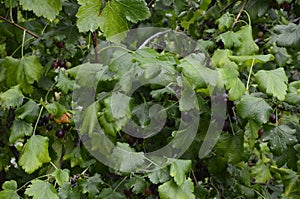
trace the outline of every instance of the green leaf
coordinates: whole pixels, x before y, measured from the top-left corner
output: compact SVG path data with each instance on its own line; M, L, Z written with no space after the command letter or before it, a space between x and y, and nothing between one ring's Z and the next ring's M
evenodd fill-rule
M296 82L291 82L289 85L288 93L286 97L285 101L291 104L297 105L300 104L300 81L294 81Z
M115 164L115 168L116 168L122 172L130 172L138 170L140 166L144 164L145 157L143 152L135 152L135 150L128 145L130 144L125 143L121 143L117 142L117 144L112 153L111 158L114 162Z
M300 37L299 39L300 31L300 25L296 25L295 23L290 23L287 25L277 25L274 27L274 31L278 33L276 40L277 45L279 46L286 47L290 47L299 48L300 44Z
M40 135L33 135L25 144L23 149L19 160L19 164L26 172L30 174L32 173L40 167L43 163L47 163L51 161L48 150L48 141L49 139Z
M115 191L111 188L106 188L102 189L102 190L98 197L102 199L125 199L128 198L124 195L120 194L120 193Z
M144 193L144 191L147 187L147 185L144 179L140 177L136 176L138 177L133 177L129 179L129 180L125 185L125 186L127 189L131 189L133 193L137 194L140 193Z
M270 172L270 170L268 166L261 160L259 160L256 164L255 166L251 167L251 174L252 176L255 180L255 182L260 183L266 183L272 176Z
M9 181L5 181L2 186L3 191L0 191L0 198L7 199L20 199L20 198L17 192L17 184L15 180L11 180Z
M69 93L68 92L68 91L72 91L74 86L75 81L74 80L70 80L63 71L60 71L59 73L57 82L56 87L57 87L65 94Z
M234 134L235 135L227 134L221 134L217 143L216 148L218 152L218 154L222 154L227 158L230 163L234 164L238 163L244 159L245 158L244 151L244 145L243 147L244 141L244 136L243 132L239 131ZM237 152L238 150L238 154Z
M224 33L223 33L218 37L223 41L225 48L230 49L233 47L236 48L240 47L241 43L241 41L240 41L238 36L232 31L228 31Z
M255 78L258 83L258 85L260 89L268 94L270 94L282 101L284 100L287 93L287 84L288 80L284 70L283 68L279 68L277 69L268 71L264 70L260 70L255 74Z
M271 169L274 170L280 174L282 179L283 184L285 189L284 193L287 197L288 196L293 192L296 191L294 192L300 191L299 187L300 183L299 178L296 172L290 169L284 168L278 168L274 166L272 166Z
M151 15L146 3L145 0L115 0L116 3L120 8L122 12L126 17L127 20L132 22L134 23L138 23L136 22L141 21L147 19Z
M113 0L108 2L107 3L101 14L103 18L103 22L100 26L100 29L104 32L104 36L105 34L107 40L118 43L123 39L124 39L126 35L125 35L124 31L128 30L129 26L127 21L125 17L122 12L122 7L115 1L117 0Z
M96 173L94 176L87 178L89 179L83 180L81 178L78 182L82 189L82 193L86 194L87 193L90 195L88 196L94 197L98 192L99 194L99 185L104 183L101 178L99 174Z
M289 126L285 125L280 125L282 126L277 126L270 130L269 134L263 139L265 140L269 140L270 142L270 147L274 152L276 154L280 154L282 151L286 150L288 145L291 145L296 143L297 141L296 134L295 136L296 131L295 129L291 129Z
M10 143L14 143L19 139L23 138L26 134L26 136L30 136L32 134L33 130L33 128L31 124L21 120L15 120L13 123L11 130L11 135L10 133L9 141Z
M30 10L34 12L38 17L42 16L52 21L53 20L55 19L56 15L57 15L60 13L58 12L62 10L62 5L60 0L20 0L20 4L21 4L24 10Z
M64 184L64 183L69 181L69 175L70 171L67 169L56 169L52 174L52 176L54 176L56 181L60 187L61 186Z
M236 34L240 39L241 43L240 47L237 50L237 55L252 55L258 52L259 48L258 47L254 41L252 35L252 27L249 25L245 26L243 26Z
M76 187L72 188L71 182L66 182L68 183L64 183L59 189L59 190L58 194L61 199L81 199L80 196L81 191L79 186L74 186Z
M164 184L160 185L158 189L160 198L163 199L195 199L195 195L193 194L194 188L194 186L191 180L189 179L188 179L184 181L184 183L180 186L178 186L175 182L171 181L165 182Z
M174 176L174 180L178 186L181 186L185 180L186 176L184 175L190 170L191 166L191 160L183 160L177 159L179 160L174 160L176 161L172 163L170 169L170 174L173 178Z
M104 100L105 107L109 109L110 114L112 115L114 119L120 119L124 117L130 117L131 113L130 106L131 97L128 96L119 92L113 92L111 97Z
M22 105L24 97L23 94L19 88L19 85L17 85L8 90L3 93L0 94L0 105L3 107L9 108L10 107L20 107L18 106Z
M4 62L2 66L6 68L6 82L9 87L12 86L19 84L23 92L28 93L32 93L33 89L31 85L32 84L36 81L37 82L38 82L42 74L43 68L39 61L38 57L34 56L25 56L20 59L21 60L11 57L6 57Z
M216 71L214 71L204 66L206 59L205 54L201 53L198 54L191 54L181 60L181 62L178 66L178 68L182 70L182 73L192 86L192 88L205 88L209 85L215 86L217 83L216 75L217 77Z
M272 109L268 104L263 98L260 98L249 95L244 95L241 99L237 104L237 111L240 116L245 119L253 119L260 123L266 123L269 119L269 117L272 111Z
M32 196L33 199L42 199L40 198L47 199L59 199L57 192L54 186L51 184L47 182L38 179L32 181L30 186L26 189L25 194L29 196Z
M80 6L76 15L77 19L78 18L77 22L77 26L80 32L86 32L90 31L92 32L96 30L100 27L103 22L103 17L101 17L100 13L102 5L102 1L96 0L78 0L78 3L82 6Z
M23 120L23 119L29 122L34 122L36 119L38 115L39 109L39 105L37 103L30 99L29 101L22 106L16 109L15 113L17 116L17 118Z
M152 172L148 174L148 177L151 182L155 184L163 183L169 180L170 178L169 173L165 167L164 169L160 169Z
M238 56L229 56L229 59L236 62L240 63L244 63L248 66L255 65L253 64L260 63L265 63L274 60L274 56L272 54L269 54L265 55L254 55Z
M231 14L227 12L224 14L218 19L216 21L218 24L218 29L222 32L227 31L225 30L230 29L234 21L234 18L230 15Z
M54 117L59 117L63 114L67 112L66 111L65 106L62 105L57 102L52 102L54 103L47 104L45 107L50 114L54 114L56 116Z

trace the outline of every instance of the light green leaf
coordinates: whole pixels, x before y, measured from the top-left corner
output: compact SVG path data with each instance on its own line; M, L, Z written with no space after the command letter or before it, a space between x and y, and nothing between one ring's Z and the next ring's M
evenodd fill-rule
M0 94L0 105L3 107L9 108L10 107L17 107L21 105L22 105L24 96L23 95L19 88L19 85L17 85L6 91L5 92Z
M56 169L52 174L52 176L54 176L56 181L60 187L61 186L64 184L64 183L69 181L69 177L70 171L67 169Z
M78 3L82 6L80 6L76 15L77 19L78 17L77 26L80 32L86 32L90 31L92 32L98 29L103 23L103 17L101 17L100 12L101 14L102 1L96 0L90 0L82 1L84 0L79 0Z
M241 28L236 34L240 39L241 43L240 47L237 50L237 55L252 55L258 52L259 48L258 47L254 41L252 35L252 27L249 25L248 25L241 27Z
M272 176L270 172L270 170L268 166L261 160L259 160L256 164L255 166L251 167L251 174L252 176L255 180L255 182L260 183L264 183L268 181Z
M62 5L60 0L20 0L20 4L21 4L24 10L30 10L34 12L38 17L42 16L52 21L53 20L55 19L56 15L58 15L62 8Z
M279 173L281 176L285 191L284 192L285 196L289 196L292 192L296 192L296 193L300 191L299 184L300 186L300 181L298 176L296 172L290 169L284 168L278 168L274 166L272 166L271 169Z
M164 184L160 185L158 189L160 198L163 199L195 199L195 195L193 194L194 188L193 182L189 179L188 179L184 181L184 183L180 186L178 186L175 182L171 181L165 182Z
M15 143L18 139L23 138L26 134L26 136L30 136L32 134L33 130L33 128L31 124L21 120L15 120L11 128L11 133L9 138L9 142L11 143Z
M237 70L233 68L236 66L230 62L229 65L225 66L222 68L218 69L219 72L221 77L225 83L226 89L230 90L229 91L229 99L231 100L235 100L240 99L240 98L245 92L245 86L243 82L238 78L239 74Z
M181 69L184 76L189 82L192 86L192 88L204 88L210 85L215 86L217 83L217 76L216 71L214 71L204 66L206 59L205 54L201 53L197 54L191 54L181 60L181 62L178 66L179 69Z
M267 122L272 111L272 109L268 104L263 98L260 98L249 95L243 95L241 99L237 104L237 111L240 116L245 119L254 119L259 122L261 123L265 123Z
M38 115L39 109L39 107L37 103L30 99L29 101L22 106L16 109L15 114L16 114L18 119L24 119L29 122L34 122L36 119Z
M141 21L147 19L151 15L146 3L145 0L115 0L116 3L126 17L127 20L132 22L134 23L138 23L136 22Z
M172 163L170 169L170 174L173 178L174 176L174 180L178 186L181 186L185 180L186 176L184 175L190 170L191 166L191 160L183 160L177 159L179 160L174 160L176 161Z
M241 43L241 41L240 41L238 36L232 31L228 31L224 33L223 33L218 37L223 41L225 48L230 49L233 47L236 48L240 47Z
M126 35L124 31L128 30L129 26L127 21L125 17L122 12L122 7L115 1L117 0L113 0L108 2L107 3L101 14L103 18L103 22L100 27L106 37L106 39L113 42L118 43L123 39L124 39Z
M260 70L255 74L255 78L257 82L260 89L268 94L270 94L282 101L284 100L287 93L287 84L288 80L284 70L283 68L279 68L277 69L268 71L264 70Z
M32 199L42 199L40 198L47 199L59 199L57 192L54 186L51 184L47 182L37 179L38 180L33 180L31 185L26 189L25 194L29 196L32 196Z
M17 185L16 181L12 180L8 181L5 181L2 186L3 191L0 191L0 198L7 199L20 199L20 198L17 192Z
M170 178L169 173L165 167L164 169L160 169L152 172L148 174L148 177L151 182L155 184L163 183L169 180Z
M274 56L272 54L268 54L266 55L254 55L238 56L229 56L229 59L236 62L240 63L244 63L248 66L251 66L253 63L253 65L257 63L265 63L274 60Z
M107 108L108 108L112 115L114 119L120 119L124 117L130 117L131 113L130 106L131 97L128 96L119 92L114 92L110 98L106 98L104 101L106 109Z
M69 93L68 92L68 91L72 91L74 86L75 81L74 80L70 80L66 75L64 72L60 71L59 73L57 82L56 87L57 87L65 94Z
M218 19L216 21L218 24L218 29L223 32L228 29L230 29L234 21L234 18L230 15L231 14L227 12L224 14Z
M67 112L66 111L65 106L62 105L57 102L52 102L54 103L47 104L45 107L50 114L54 114L56 116L54 117L59 117L63 114Z
M43 163L47 163L51 161L48 150L48 141L49 139L40 135L33 135L25 144L23 149L19 160L19 164L26 172L30 174L32 173L40 167Z
M300 81L294 81L296 82L292 82L289 84L288 93L286 96L286 97L285 101L291 104L297 105L300 104Z
M121 143L117 142L117 146L114 149L112 153L111 158L114 162L115 163L115 167L122 172L128 172L137 171L142 164L143 166L145 157L143 152L135 152L135 150L128 145L130 144L125 143Z

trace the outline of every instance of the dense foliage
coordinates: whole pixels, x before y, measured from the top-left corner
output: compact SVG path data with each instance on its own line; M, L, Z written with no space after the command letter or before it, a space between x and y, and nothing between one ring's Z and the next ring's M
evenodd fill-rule
M0 198L43 198L47 199L64 198L152 198L173 199L216 198L300 198L300 36L300 0L253 0L249 1L225 0L59 0L0 0L0 181L1 187ZM196 121L199 126L191 144L182 156L167 166L155 171L145 172L155 165L145 161L147 152L157 150L174 140L174 144L183 144L192 121ZM167 28L187 35L196 42L196 46L191 52L187 50L190 46L185 37L176 42L178 52L172 52L168 46L173 46L172 34L145 48L139 48L139 34L126 44L132 49L125 49L126 30L147 27ZM199 156L199 150L204 141L211 119L212 90L219 86L220 81L224 82L226 92L213 96L226 104L226 117L222 124L222 133L213 138L218 141L210 153ZM90 147L95 151L111 150L107 141L99 135L106 135L110 142L116 145L110 157L117 163L111 168L96 159L83 143L90 137L97 137L103 143L90 143ZM138 138L127 134L124 129L130 119L143 128L164 121L159 133L151 137ZM76 126L76 110L73 104L91 96L95 98L92 108L85 107L82 124ZM147 82L128 96L137 77ZM137 152L131 164L122 161L133 157L120 155L122 151ZM191 119L188 113L195 109L199 112L200 120ZM154 104L159 104L166 110L163 115L159 109L149 108ZM100 124L103 134L95 133L95 124ZM143 37L148 38L156 32L145 31ZM93 77L100 82L95 85ZM182 122L186 128L179 127ZM200 45L202 51L196 51ZM76 73L81 70L81 77ZM177 88L182 89L178 95Z

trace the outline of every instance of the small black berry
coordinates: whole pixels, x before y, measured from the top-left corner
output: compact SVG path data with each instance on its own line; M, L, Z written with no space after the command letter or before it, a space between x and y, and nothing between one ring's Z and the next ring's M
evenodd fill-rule
M52 124L48 124L46 127L47 130L49 131L53 129L53 125Z
M65 133L62 129L58 129L55 134L57 136L55 137L62 138L63 138L65 134Z

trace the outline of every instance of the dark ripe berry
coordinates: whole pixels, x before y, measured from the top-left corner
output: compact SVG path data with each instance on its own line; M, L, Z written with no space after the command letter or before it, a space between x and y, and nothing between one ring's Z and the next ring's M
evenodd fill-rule
M4 128L0 128L0 134L3 134L5 132Z
M65 67L66 63L66 61L64 60L59 60L58 62L58 66L63 67Z
M150 188L151 192L155 195L158 195L158 185L152 184L151 184L149 188Z
M136 142L136 139L134 137L130 136L129 136L127 141L129 145L133 146Z
M37 125L40 126L44 126L45 123L43 118L40 118Z
M59 41L61 42L57 42L56 45L58 48L64 48L65 44L63 41Z
M237 120L236 116L231 116L230 118L231 122L236 122Z
M147 197L153 194L152 193L152 192L150 188L148 188L150 187L146 188L144 192L145 196L147 196Z
M63 138L65 134L65 133L62 129L58 129L55 134L57 136L55 137L62 138Z
M129 197L130 197L132 193L131 190L127 189L126 189L123 191L126 196Z
M269 122L274 123L276 123L276 114L274 113L273 112L269 118Z
M48 123L50 119L50 115L48 114L46 114L43 118L45 124L47 124Z
M259 138L263 135L264 131L264 129L262 128L258 130L258 136Z
M52 66L55 70L58 66L59 65L57 60L54 60L52 64Z
M265 25L262 23L258 25L258 29L261 31L264 31L265 29Z
M80 141L78 137L77 136L74 140L74 146L77 147L80 145Z
M63 125L63 128L61 128L65 131L69 131L71 127L68 125Z
M222 130L226 132L230 130L230 125L228 121L226 119L223 126L223 129Z
M289 3L285 2L281 4L280 7L284 10L288 12L291 11L291 5Z
M48 124L46 127L47 130L49 131L53 129L53 125L52 124Z

